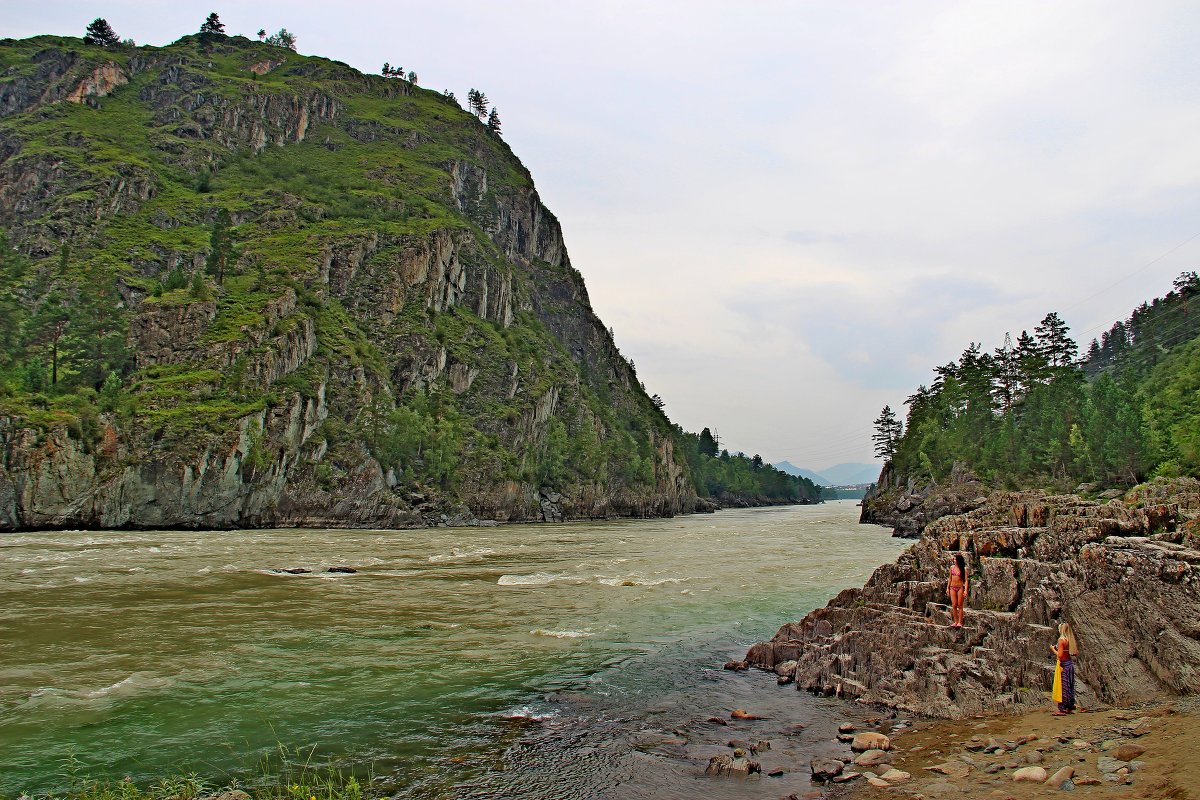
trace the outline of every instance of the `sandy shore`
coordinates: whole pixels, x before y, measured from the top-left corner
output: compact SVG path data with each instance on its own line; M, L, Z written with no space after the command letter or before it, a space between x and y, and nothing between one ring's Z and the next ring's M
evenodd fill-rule
M1200 760L1196 756L1200 742L1200 702L1190 697L1137 708L1099 708L1062 717L1053 716L1048 702L1045 710L1018 715L984 717L955 721L915 721L913 728L890 735L892 746L889 762L871 766L846 765L846 772L858 772L862 775L845 784L848 797L895 796L910 798L951 798L955 797L1028 798L1045 796L1049 792L1068 790L1097 797L1148 798L1178 800L1200 796ZM1020 769L1031 767L1025 774L1042 780L1014 780ZM1056 776L1067 779L1057 787L1053 781Z

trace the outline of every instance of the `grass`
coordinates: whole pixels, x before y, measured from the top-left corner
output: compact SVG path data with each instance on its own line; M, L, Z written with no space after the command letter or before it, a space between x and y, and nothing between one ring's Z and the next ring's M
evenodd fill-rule
M140 785L128 777L118 780L82 777L73 760L65 764L62 777L65 787L44 792L21 793L20 797L32 800L204 800L209 797L227 800L370 800L385 794L369 772L362 780L352 770L312 763L313 751L291 750L279 746L275 753L261 760L252 776L244 780L235 779L215 784L195 773L174 774ZM0 796L0 800L15 800L10 797Z

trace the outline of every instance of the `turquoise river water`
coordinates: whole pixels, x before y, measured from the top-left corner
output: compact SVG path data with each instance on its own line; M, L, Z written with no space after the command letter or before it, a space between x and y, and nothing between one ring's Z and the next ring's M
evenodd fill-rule
M279 750L373 774L392 794L407 798L776 797L806 787L799 772L730 788L729 779L704 778L704 765L731 737L772 735L785 723L806 723L813 734L794 736L771 757L800 762L819 750L846 704L778 687L770 674L725 672L721 664L866 576L906 546L881 527L858 525L855 502L738 511L666 519L406 531L323 530L46 532L0 535L0 797L62 788L72 773L146 781L168 774L196 772L213 783L252 776ZM738 706L766 713L773 721L747 733L704 722ZM333 566L352 567L356 573L328 573Z

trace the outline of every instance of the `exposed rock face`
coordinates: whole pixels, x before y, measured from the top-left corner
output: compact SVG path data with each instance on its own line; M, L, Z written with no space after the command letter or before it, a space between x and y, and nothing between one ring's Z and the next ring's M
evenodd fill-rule
M911 478L902 484L899 477L891 469L889 464L883 470L875 486L868 491L862 502L860 522L877 524L892 527L894 536L906 538L918 538L927 525L944 516L966 513L983 505L990 491L969 471L956 464L945 486L934 483L918 486Z
M1167 693L1200 692L1200 542L1194 532L1200 506L1197 481L1183 481L1173 501L1135 507L1116 501L1105 503L1037 493L996 493L977 511L941 518L928 526L922 539L892 564L880 567L862 589L848 589L798 623L784 625L772 640L754 645L746 656L751 665L770 670L783 661L797 660L796 683L802 689L841 694L933 716L953 718L1025 703L1044 704L1052 682L1054 662L1050 652L1061 620L1072 623L1082 650L1075 667L1080 688L1110 703L1129 704ZM946 588L952 552L962 552L968 560L971 585L964 629L949 628Z

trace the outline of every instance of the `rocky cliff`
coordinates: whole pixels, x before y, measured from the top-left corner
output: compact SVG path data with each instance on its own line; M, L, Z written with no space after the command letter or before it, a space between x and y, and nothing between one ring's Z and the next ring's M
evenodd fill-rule
M1050 651L1059 621L1072 623L1081 645L1077 673L1086 702L1137 703L1165 693L1190 695L1200 688L1200 481L1185 479L1152 483L1109 503L1038 493L995 493L973 512L942 517L928 525L921 539L894 563L880 567L862 589L849 589L799 622L783 626L772 640L754 645L745 657L749 664L795 680L798 688L853 697L941 718L1047 702L1054 668ZM964 629L950 629L945 593L952 553L962 552L968 561L971 585Z
M656 408L591 307L581 274L571 266L558 222L541 202L528 174L503 141L450 98L397 79L364 75L342 64L243 39L186 37L167 47L103 49L68 38L0 41L0 229L6 234L0 298L11 310L0 333L0 530L37 527L399 526L678 513L712 507L698 495L669 420Z
M904 538L918 538L929 523L945 516L965 513L984 505L991 490L980 482L975 475L960 464L955 464L945 483L931 482L919 484L911 478L901 479L889 462L884 467L875 485L866 492L861 505L860 522L887 526L893 528L893 535Z

